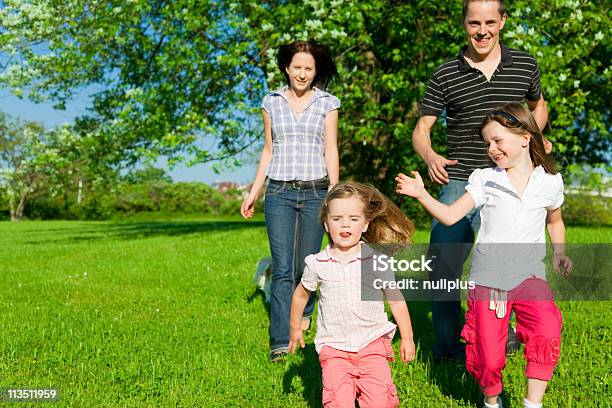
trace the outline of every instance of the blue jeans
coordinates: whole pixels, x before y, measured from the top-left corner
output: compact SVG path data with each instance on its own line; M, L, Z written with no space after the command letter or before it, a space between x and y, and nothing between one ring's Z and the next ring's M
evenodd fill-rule
M463 266L468 257L471 250L480 225L479 210L473 209L463 218L453 225L447 227L433 219L431 230L429 256L433 256L430 275L430 280L438 280L442 279L451 280L462 279ZM464 355L464 345L460 342L461 324L461 307L460 292L456 291L444 296L434 296L432 303L432 322L436 340L433 350L434 358L439 359L460 357ZM466 193L465 187L468 181L450 179L448 184L442 186L439 201L445 204L451 204Z
M265 199L265 217L272 259L272 274L270 308L270 350L274 351L288 348L290 328L289 324L291 303L294 291L301 279L305 265L304 261L306 256L320 251L324 232L318 220L320 208L327 193L327 188L294 188L290 182L270 180ZM311 316L314 306L315 294L312 293L304 311L304 316Z

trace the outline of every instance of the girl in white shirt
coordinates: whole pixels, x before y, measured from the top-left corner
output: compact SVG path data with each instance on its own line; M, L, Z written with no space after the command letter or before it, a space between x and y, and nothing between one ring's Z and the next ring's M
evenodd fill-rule
M466 367L479 384L485 397L484 406L488 408L501 408L502 371L505 366L505 348L510 310L515 311L517 322L517 338L525 344L527 391L524 407L542 407L543 396L560 354L562 318L546 280L544 260L545 254L545 226L548 230L553 249L553 267L557 272L562 265L565 275L571 272L572 262L565 254L565 230L560 207L563 201L563 181L545 152L542 132L528 110L521 103L509 103L490 113L478 129L484 139L488 154L496 167L475 170L471 175L464 195L448 206L437 201L428 193L418 172L413 171L414 178L401 174L396 177L397 192L416 198L439 222L451 226L474 208L480 208L481 225L472 260L470 279L477 287L469 291L466 321L462 334L466 344Z
M305 269L300 283L295 290L291 307L289 352L294 352L298 345L303 348L304 344L300 320L310 294L318 289L320 295L315 343L322 369L323 407L354 407L356 397L361 408L386 407L393 408L400 404L388 364L393 358L391 342L397 326L387 320L381 289L363 292L362 281L367 285L370 269L375 252L361 240L362 233L369 244L384 244L388 243L409 244L415 228L399 208L373 186L352 182L337 184L327 195L320 213L320 221L329 236L330 244L321 252L307 257ZM407 306L400 291L396 289L383 289L384 295L387 299L401 335L400 352L402 360L406 362L414 360L415 348L411 323ZM392 272L387 280L394 279Z

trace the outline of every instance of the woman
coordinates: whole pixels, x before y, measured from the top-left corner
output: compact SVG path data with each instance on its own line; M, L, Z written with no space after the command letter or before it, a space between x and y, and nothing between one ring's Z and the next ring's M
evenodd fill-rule
M339 158L337 144L338 109L341 104L336 97L324 91L329 81L337 75L337 70L328 48L312 41L297 41L279 48L277 59L278 66L287 81L285 86L265 96L262 103L262 113L264 128L264 145L255 179L249 194L242 204L241 213L244 218L252 217L257 199L267 178L269 178L265 201L265 218L273 262L272 269L270 329L270 361L278 361L287 354L289 340L289 321L291 301L295 287L300 282L306 256L320 251L323 231L318 222L318 213L328 189L337 183L339 178ZM303 328L308 327L315 302L312 295L304 311Z

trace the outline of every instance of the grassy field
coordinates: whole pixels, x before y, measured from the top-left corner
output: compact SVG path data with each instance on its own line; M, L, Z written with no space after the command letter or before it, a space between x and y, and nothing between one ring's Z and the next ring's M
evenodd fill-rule
M256 261L269 252L263 220L189 220L180 221L82 222L0 222L0 388L59 387L61 395L59 404L34 403L29 406L119 407L319 407L321 391L320 370L310 331L306 350L280 364L268 363L268 313L261 294L250 283ZM547 407L593 407L610 406L612 359L611 302L561 302L564 318L564 338L561 359L546 397ZM433 337L428 303L418 301L410 304L418 350L417 362L409 365L394 363L393 374L404 407L472 407L481 402L476 384L462 369L449 365L433 366L431 352ZM522 407L525 385L523 355L510 357L505 373L504 399L508 407ZM612 242L612 229L568 228L568 240L576 242ZM415 240L426 243L428 233L420 230Z

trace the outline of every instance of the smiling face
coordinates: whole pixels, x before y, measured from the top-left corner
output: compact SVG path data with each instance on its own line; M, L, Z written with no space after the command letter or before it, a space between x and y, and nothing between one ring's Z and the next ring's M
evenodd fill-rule
M530 135L526 132L521 135L512 132L496 121L491 121L482 129L482 133L487 149L487 153L499 168L503 168L507 169L515 166L525 160L530 160L529 149Z
M339 198L329 201L328 206L328 214L324 226L329 235L334 247L341 250L348 250L358 245L362 235L368 229L368 221L365 216L362 203L355 197L348 197L346 198Z
M316 74L315 59L311 54L303 52L299 52L294 54L290 63L286 68L286 71L289 77L290 87L298 93L302 93L308 91L311 87Z
M467 35L469 49L473 56L484 59L491 53L499 42L499 38L500 32L503 28L506 18L505 14L502 16L499 12L499 1L475 1L469 3L464 21L464 25Z

